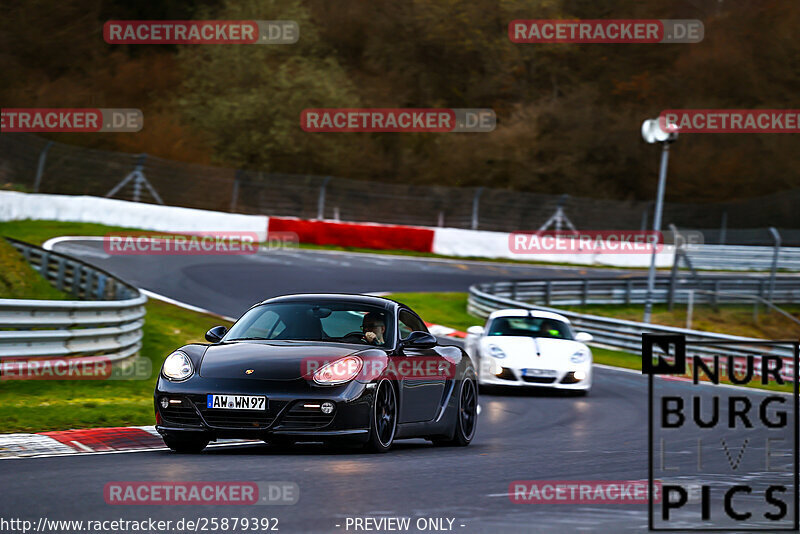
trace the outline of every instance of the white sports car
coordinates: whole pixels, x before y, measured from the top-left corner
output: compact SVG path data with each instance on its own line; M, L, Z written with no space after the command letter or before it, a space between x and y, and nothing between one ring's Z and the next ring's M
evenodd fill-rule
M480 385L529 386L546 387L567 390L573 390L585 394L591 388L592 372L592 353L584 343L592 340L592 336L586 332L573 333L569 320L565 317L555 313L518 309L507 309L493 312L488 318L485 327L474 326L467 329L466 351L473 359L478 369L478 379Z

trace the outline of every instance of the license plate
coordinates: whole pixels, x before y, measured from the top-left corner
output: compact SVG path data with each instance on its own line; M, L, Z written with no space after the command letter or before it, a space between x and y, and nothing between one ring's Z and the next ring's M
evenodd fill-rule
M559 374L554 370L534 369L523 369L523 376L540 377L555 377Z
M265 410L267 401L265 396L224 395L207 394L207 408L214 409L227 409L250 410Z

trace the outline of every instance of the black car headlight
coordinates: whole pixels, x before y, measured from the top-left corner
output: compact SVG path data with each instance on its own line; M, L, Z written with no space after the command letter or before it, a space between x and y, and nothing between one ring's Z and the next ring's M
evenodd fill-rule
M162 371L163 376L170 380L179 381L189 378L193 373L193 365L190 358L184 353L180 351L175 351L167 357L163 364Z

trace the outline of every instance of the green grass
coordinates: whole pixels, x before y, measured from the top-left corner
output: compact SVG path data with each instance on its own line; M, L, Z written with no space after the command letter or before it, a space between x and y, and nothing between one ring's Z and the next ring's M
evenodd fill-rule
M0 239L0 298L61 300L66 298L65 294L59 291L27 263L22 254L3 239Z
M427 293L414 292L410 293L392 293L387 297L409 306L421 316L425 321L446 326L464 331L471 326L484 324L485 320L467 313L466 309L467 299L467 293L445 292L433 292Z
M108 426L149 425L154 424L152 395L161 364L169 353L186 343L203 341L204 333L211 327L218 324L231 325L215 317L187 310L158 301L150 301L146 306L146 320L143 332L143 347L139 356L150 361L152 372L146 380L17 380L0 381L0 433L39 431Z
M110 226L92 223L83 223L52 221L43 221L23 220L17 221L0 222L0 235L13 238L41 246L45 242L51 238L69 235L88 236L102 236L110 232L138 232L142 230L129 228Z

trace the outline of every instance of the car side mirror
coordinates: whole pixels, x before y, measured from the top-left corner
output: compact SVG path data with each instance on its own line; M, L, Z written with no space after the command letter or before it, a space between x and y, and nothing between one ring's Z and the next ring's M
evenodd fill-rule
M401 340L400 344L401 348L405 347L412 348L431 348L437 345L438 341L433 335L427 332L419 331L414 331L409 334L407 338Z
M207 331L205 335L206 340L211 343L217 343L222 340L223 336L227 333L227 328L223 326L215 326Z
M594 337L590 334L586 332L578 332L575 337L575 340L580 342L587 343L592 341Z
M467 329L467 333L473 335L480 336L484 334L485 330L483 326L479 326L475 325L477 326L472 326Z

